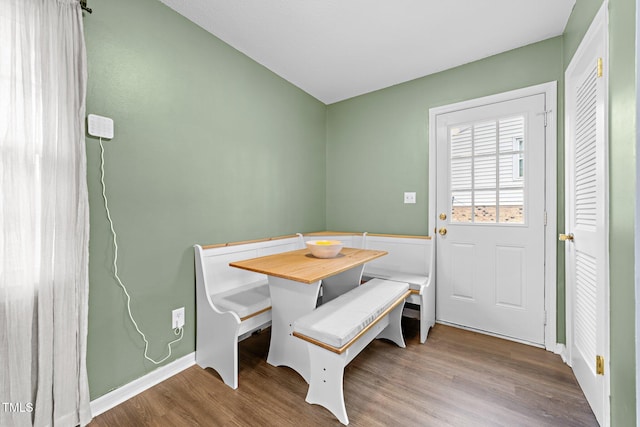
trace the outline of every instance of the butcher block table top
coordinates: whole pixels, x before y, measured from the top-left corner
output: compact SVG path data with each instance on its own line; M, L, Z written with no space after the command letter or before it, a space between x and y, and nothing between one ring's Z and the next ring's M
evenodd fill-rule
M234 262L228 265L255 272L309 284L343 272L385 255L386 251L359 249L345 247L335 258L322 259L314 257L308 249L303 249Z

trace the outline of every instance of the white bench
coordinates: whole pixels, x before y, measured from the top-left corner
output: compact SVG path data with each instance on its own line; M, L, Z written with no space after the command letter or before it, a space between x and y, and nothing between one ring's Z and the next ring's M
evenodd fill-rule
M413 294L407 299L408 303L420 306L418 311L406 306L402 315L409 317L418 318L420 325L420 342L425 344L429 330L435 323L435 285L434 274L435 253L431 236L377 234L327 231L325 232L308 233L303 236L305 241L318 239L337 240L343 241L345 246L359 248L381 250L387 251L388 255L377 259L366 264L364 269L363 276L364 281L374 278L387 279L409 283ZM323 296L323 300L330 300L340 294ZM344 287L338 290L341 294L353 288Z
M362 237L362 247L366 249L382 250L387 251L388 255L381 257L366 264L363 273L363 280L368 280L372 278L380 278L409 283L412 294L406 302L420 306L419 312L406 307L404 312L404 316L417 317L420 323L420 342L425 343L429 329L435 324L435 281L433 276L435 256L432 239L427 236L407 236L372 234L364 233Z
M378 279L374 279L314 309L314 311L296 320L293 327L293 335L307 342L311 372L306 402L314 404L318 404L329 410L345 425L349 423L344 401L343 384L344 368L356 356L375 338L387 338L403 348L405 347L401 326L402 311L405 299L410 295L409 284Z
M242 242L205 246L195 245L196 295L197 314L196 363L203 368L211 367L218 372L225 384L234 389L238 388L238 342L249 336L256 331L271 326L271 304L267 276L228 266L230 262L299 249L303 247L302 237L287 236L256 241Z

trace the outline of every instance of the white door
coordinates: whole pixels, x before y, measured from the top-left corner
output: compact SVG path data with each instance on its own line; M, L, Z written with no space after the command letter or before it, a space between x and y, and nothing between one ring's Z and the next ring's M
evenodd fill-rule
M538 345L545 344L545 279L544 274L545 210L545 94L541 93L497 103L441 114L436 117L437 135L437 194L436 198L437 254L437 318L441 322L462 326Z
M566 213L565 234L560 236L565 242L567 303L567 345L569 352L569 362L584 393L601 425L609 425L608 406L608 370L606 366L608 343L608 259L607 214L608 210L607 189L607 147L606 56L606 1L566 71L566 130L565 153L566 185Z

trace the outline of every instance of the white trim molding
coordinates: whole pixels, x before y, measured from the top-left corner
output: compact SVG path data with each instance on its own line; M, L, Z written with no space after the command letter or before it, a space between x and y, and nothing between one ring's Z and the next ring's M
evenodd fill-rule
M635 369L636 373L635 382L636 404L636 425L640 425L640 163L636 158L636 192L635 197L636 205L634 231L634 237L635 259L634 265L635 293L635 346L636 354ZM636 32L635 36L636 46L636 124L640 123L640 69L638 66L638 58L640 58L640 0L636 0ZM636 153L640 153L640 126L636 125Z
M554 353L559 355L565 364L569 364L570 361L567 356L567 352L566 345L562 343L556 343L556 345L554 349L553 350Z
M545 231L545 303L546 319L545 326L545 348L549 351L556 352L557 322L557 279L556 275L557 269L557 82L553 81L537 85L493 95L429 109L429 228L436 224L436 172L437 168L436 159L437 140L435 123L438 115L445 114L456 111L538 94L545 94L547 124L545 134L545 159L546 167L545 200L547 225ZM437 239L434 239L434 250L437 250Z
M153 371L148 374L118 388L90 402L92 416L94 417L99 415L130 399L140 393L192 366L195 364L195 351Z

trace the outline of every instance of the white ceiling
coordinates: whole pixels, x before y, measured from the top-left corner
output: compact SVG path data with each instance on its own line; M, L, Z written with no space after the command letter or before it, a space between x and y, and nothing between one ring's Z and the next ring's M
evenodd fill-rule
M326 104L332 103L424 76L562 34L576 0L160 0L165 4L238 50Z

